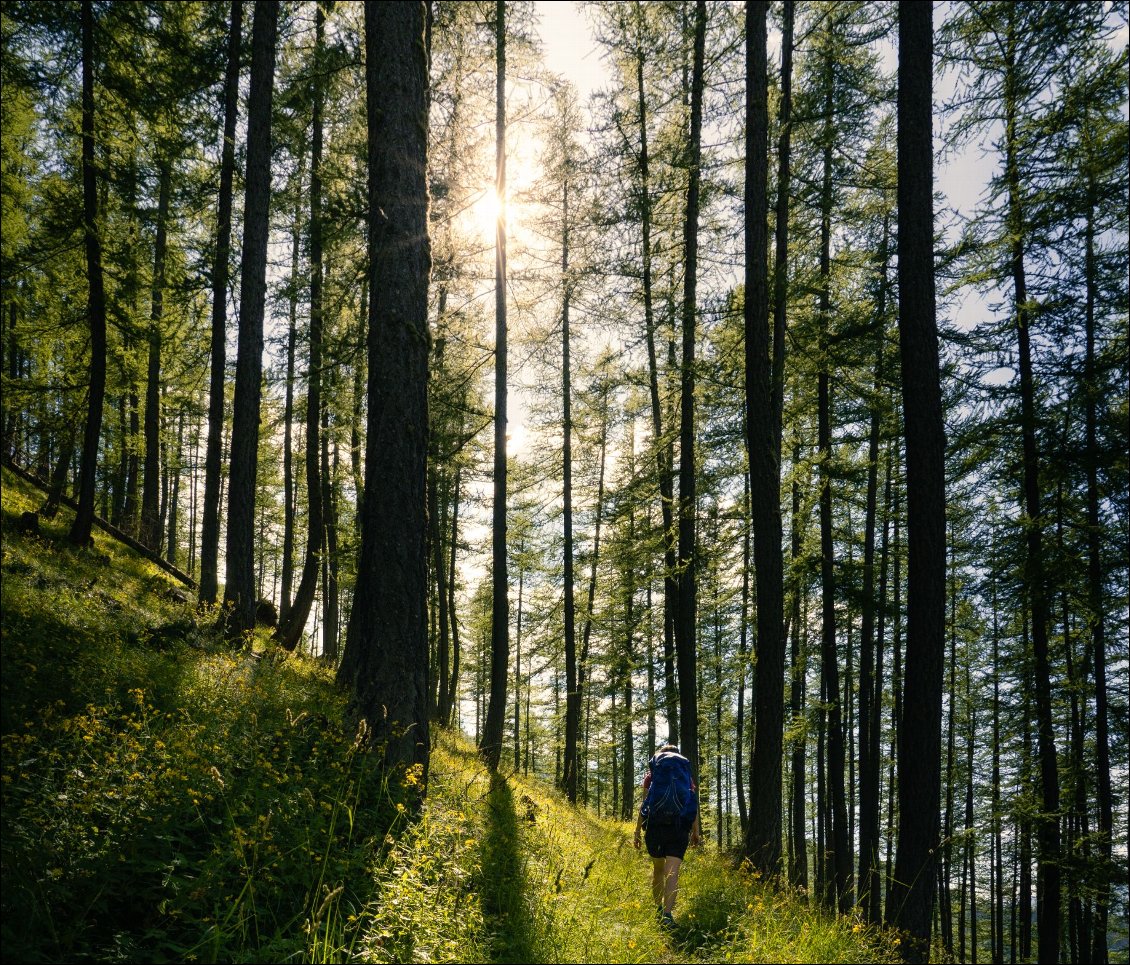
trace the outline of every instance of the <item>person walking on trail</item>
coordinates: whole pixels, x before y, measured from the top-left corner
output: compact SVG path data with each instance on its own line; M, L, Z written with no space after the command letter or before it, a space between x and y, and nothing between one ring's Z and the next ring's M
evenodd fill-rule
M662 746L648 762L648 772L644 779L644 796L639 810L633 843L638 850L641 846L641 833L653 863L652 892L662 924L666 927L674 926L674 909L678 891L679 872L689 843L697 846L701 841L697 790L691 775L690 761L680 753L676 745L668 743Z

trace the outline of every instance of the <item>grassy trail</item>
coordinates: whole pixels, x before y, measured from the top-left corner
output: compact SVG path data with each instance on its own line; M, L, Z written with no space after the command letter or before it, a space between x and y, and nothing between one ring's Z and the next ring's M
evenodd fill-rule
M598 819L572 807L541 782L512 775L490 777L465 739L448 734L438 736L427 808L419 822L408 829L377 874L376 902L364 942L366 959L382 961L581 962L869 962L895 959L895 947L878 945L879 936L847 920L824 917L795 896L766 889L711 848L690 851L682 875L676 929L670 934L659 927L650 895L650 860L632 846L630 823Z

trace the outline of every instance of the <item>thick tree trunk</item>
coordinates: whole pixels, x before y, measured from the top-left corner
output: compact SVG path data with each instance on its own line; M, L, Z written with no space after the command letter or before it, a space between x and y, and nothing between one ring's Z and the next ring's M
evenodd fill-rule
M945 621L945 539L944 438L934 297L933 234L932 65L932 10L929 5L905 1L899 4L898 125L898 263L900 302L899 327L907 475L909 572L907 649L902 719L899 723L899 826L893 889L894 924L908 934L900 948L906 961L928 961L938 829L941 700Z
M338 681L352 689L352 713L366 720L375 745L383 748L387 764L420 765L425 782L429 760L426 513L427 401L429 345L427 295L431 259L428 226L427 147L428 67L425 42L426 4L416 3L368 3L365 8L366 77L369 171L368 185L370 302L369 311L369 392L364 506L359 571L368 575L367 591L354 597Z
M494 494L492 516L492 614L490 698L479 748L491 772L497 770L501 755L506 701L506 689L509 658L509 621L507 555L507 455L506 451L507 395L506 238L505 203L506 194L505 35L505 0L496 0L495 13L496 55L496 191L499 201L499 214L496 220L495 307L496 321L494 451Z
M225 88L224 142L222 151L216 251L212 279L212 303L208 424L202 518L199 601L203 604L215 603L218 591L218 554L220 523L222 444L224 429L224 394L226 379L226 318L236 126L238 107L239 67L241 40L242 0L232 0Z
M255 622L255 498L259 431L270 192L271 156L271 113L278 6L266 0L255 0L250 93L248 104L247 164L238 345L228 493L228 515L224 604L228 634L234 638L253 629Z
M692 772L697 778L699 767L697 678L695 654L697 605L696 580L696 545L695 386L695 350L697 306L696 297L702 117L706 15L705 0L695 0L694 55L691 88L690 127L687 160L689 177L684 236L684 286L682 310L682 339L679 519L679 564L681 568L676 639L680 700L680 748L691 763Z
M755 735L750 771L750 818L743 850L765 877L780 873L782 827L781 786L784 712L783 689L785 646L784 628L782 528L780 505L780 444L775 419L768 295L767 241L768 197L768 145L767 2L746 2L746 38L747 44L745 258L746 423L757 600L757 649Z

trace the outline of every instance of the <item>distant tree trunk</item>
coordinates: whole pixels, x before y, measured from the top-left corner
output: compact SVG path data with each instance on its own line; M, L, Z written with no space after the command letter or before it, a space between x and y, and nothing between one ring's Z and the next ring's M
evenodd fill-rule
M749 617L751 542L751 526L747 525L743 527L743 538L741 607L739 620L738 687L735 727L735 775L740 827L744 836L748 826L748 811L744 785L743 762L745 719L745 701L746 681L750 668L748 639ZM743 512L747 519L751 515L749 480L748 474L743 474Z
M787 312L789 194L791 181L791 107L794 6L793 0L784 0L781 48L781 93L779 105L779 126L773 294L774 317L772 379L773 420L775 436L774 445L779 470L782 443L785 343Z
M289 319L287 348L283 449L284 503L284 526L280 605L279 614L280 622L287 620L292 604L296 504L293 465L293 428L295 363L297 336L297 314L299 283L301 184L302 159L305 149L303 143L300 148L296 186L295 214L291 240L291 266L289 298Z
M806 795L806 745L805 728L797 727L793 737L791 764L792 778L792 847L793 863L790 869L790 881L793 885L808 889L808 853L805 829ZM803 721L805 713L805 683L807 675L807 655L801 645L801 587L799 577L792 586L791 631L791 673L790 712L794 727ZM802 551L802 535L800 486L794 475L792 484L791 523L791 565L799 573L799 563ZM793 445L793 465L800 462L800 447L798 439Z
M998 751L993 754L991 811L991 829L993 856L990 864L991 940L993 965L1004 965L1004 895L1003 866L1000 750L1001 744L1001 725L1000 674L994 673L993 678L993 698L992 747ZM991 579L992 645L992 667L1000 667L1000 650L999 613L997 602L996 526L993 527L990 568Z
M496 191L500 205L496 226L495 303L496 316L494 454L494 494L492 520L492 616L490 698L480 744L482 754L491 772L496 771L501 757L509 654L509 622L506 527L507 478L506 428L507 422L506 236L505 205L506 192L505 37L505 0L496 0L495 11L496 61Z
M242 0L232 0L225 85L224 141L222 150L216 250L212 279L212 304L208 425L201 532L199 601L204 604L215 603L218 591L218 552L220 523L222 443L224 428L224 401L226 377L226 322L235 142L238 104L239 68L241 40Z
M83 212L88 284L88 311L91 340L90 385L78 489L78 507L69 535L70 542L85 547L90 541L94 515L95 489L106 377L106 302L103 279L101 239L99 233L96 176L94 165L94 125L93 50L94 18L92 0L83 0L81 11L82 46L82 110Z
M426 7L424 3L366 3L365 29L369 175L368 188L368 239L370 290L368 352L369 390L364 503L359 571L367 575L366 592L354 597L338 681L352 690L351 712L367 721L375 745L383 747L387 764L420 764L425 782L430 754L427 615L426 464L428 441L427 387L429 346L427 292L431 260L428 230L427 146L428 114L428 63L425 43Z
M148 339L148 365L144 424L145 438L145 453L140 542L156 553L160 549L161 533L159 505L160 465L161 329L164 289L167 236L166 226L168 214L171 171L171 161L163 156L159 162L159 193L151 300L150 329Z
M587 789L589 732L588 728L591 697L591 687L587 690L591 636L595 612L595 596L598 566L600 558L601 536L604 512L605 478L609 424L609 384L606 379L601 386L601 413L597 499L595 510L595 522L591 564L582 631L582 640L578 663L577 682L578 700L584 708L586 717L584 731L579 780L583 786L585 800L587 804Z
M780 873L782 827L781 786L784 710L783 693L785 644L784 640L782 526L780 506L780 442L774 422L773 361L771 355L768 294L767 237L768 202L767 173L768 147L767 2L746 2L746 39L747 43L745 261L746 422L757 599L756 731L750 770L750 818L744 846L745 853L765 877Z
M278 6L268 0L256 0L253 27L251 83L248 105L247 163L238 347L228 493L228 519L226 549L226 580L224 602L229 636L236 637L254 628L256 603L254 562L255 554L255 497L259 432L266 266L269 219L271 159L271 112Z
M1086 437L1087 511L1087 584L1089 617L1095 678L1095 712L1096 784L1099 860L1092 932L1091 961L1104 965L1109 957L1107 936L1111 886L1113 827L1113 802L1110 761L1103 588L1099 507L1097 422L1097 400L1100 392L1095 373L1095 305L1099 282L1096 262L1094 211L1097 204L1097 189L1090 175L1087 190L1087 216L1085 232L1085 273L1086 295L1085 322L1086 353L1085 358Z
M332 468L329 457L329 443L328 410L323 406L322 445L322 477L323 485L322 498L325 522L325 546L322 593L324 617L323 626L323 658L332 666L336 665L339 653L340 622L339 570L337 526L338 522L336 480L339 461L338 441L334 439Z
M178 537L179 515L179 507L184 429L184 410L177 413L177 428L176 447L174 455L165 462L170 476L170 493L167 522L166 559L176 567L179 553Z
M452 502L451 535L448 584L450 625L452 644L452 657L449 693L451 702L445 720L448 724L457 723L459 719L458 708L458 687L460 667L460 645L458 631L458 623L455 605L456 567L456 555L458 544L458 516L460 500L461 466L456 465Z
M75 453L76 433L73 422L64 428L59 454L50 482L50 490L47 498L39 511L40 516L46 519L53 519L57 514L66 486L66 482Z
M445 722L449 719L452 699L450 691L450 666L449 597L447 583L447 570L443 545L444 525L439 503L439 472L435 434L432 433L432 460L428 468L429 541L432 555L432 568L435 578L435 609L438 613L438 641L437 664L433 685L438 683L438 693L435 708L435 720ZM436 351L436 368L440 368L441 353Z
M908 934L900 948L906 961L928 961L933 902L934 866L938 840L940 733L945 621L945 539L944 438L934 298L932 99L932 8L925 3L899 2L898 123L898 217L899 329L907 478L909 575L907 648L902 719L899 723L899 825L893 889L894 924Z
M883 239L879 260L881 270L876 308L876 353L874 398L872 403L869 438L866 502L859 680L859 726L860 740L859 787L860 812L859 867L856 890L858 903L866 921L878 921L879 859L879 790L880 770L879 743L872 740L872 734L878 732L878 717L882 709L877 696L881 688L880 671L876 671L874 630L876 608L874 566L880 432L880 408L883 390L883 366L888 268L888 226L885 220Z
M682 313L682 342L679 517L679 560L681 568L676 644L677 650L680 699L680 746L683 754L690 760L692 773L697 777L699 768L697 679L695 645L696 614L696 503L695 430L695 355L697 258L706 13L705 0L695 0L694 63L692 76L690 126L687 159L689 177L684 237L685 267Z
M523 600L524 592L525 561L524 556L525 548L524 539L518 550L519 558L518 568L519 584L518 588L515 648L515 688L513 741L514 769L516 773L520 768L521 706L521 659Z
M1031 615L1033 676L1042 795L1041 813L1037 820L1038 860L1038 959L1046 965L1058 963L1061 927L1061 887L1059 811L1059 782L1052 707L1048 632L1050 609L1044 569L1043 528L1036 435L1036 402L1029 328L1030 318L1026 285L1025 248L1026 227L1021 196L1021 178L1017 153L1017 101L1016 86L1023 52L1018 49L1013 27L1015 12L1009 7L1008 33L1005 41L1007 66L1004 79L1005 121L1005 176L1008 194L1007 224L1011 245L1010 258L1014 287L1021 403L1024 526L1027 550L1025 580Z
M569 267L568 175L562 186L563 215L562 272L563 295L562 306L563 503L564 573L564 653L566 684L566 712L562 766L563 772L563 789L570 803L576 804L578 789L578 743L581 703L578 679L575 622L575 590L572 490L572 438L570 304L571 288L568 275Z
M823 55L824 114L822 140L822 168L820 250L820 368L818 376L818 430L819 439L822 617L822 641L821 652L822 678L827 702L827 782L831 821L825 853L829 877L823 897L829 905L838 905L843 914L848 912L848 885L851 869L844 782L844 747L836 638L834 549L832 527L832 496L831 389L827 345L827 328L830 312L830 262L832 195L833 102L834 68L832 46L829 39Z
M319 461L321 448L319 429L322 416L321 386L322 382L323 302L322 173L324 82L322 75L325 12L323 4L317 3L315 19L315 44L313 56L312 139L310 180L310 321L309 328L305 455L308 535L302 573L292 606L285 620L281 620L274 637L285 650L293 651L301 639L315 597L325 541L325 524Z

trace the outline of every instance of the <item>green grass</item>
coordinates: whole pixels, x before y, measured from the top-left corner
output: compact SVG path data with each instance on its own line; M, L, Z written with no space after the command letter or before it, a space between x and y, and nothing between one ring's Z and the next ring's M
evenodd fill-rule
M631 845L631 826L578 811L541 783L488 774L470 744L454 734L436 733L426 806L414 811L418 773L381 774L354 734L343 731L344 701L325 666L303 658L277 659L261 640L255 656L230 651L214 631L215 615L176 601L172 579L96 531L94 550L75 550L66 544L67 511L35 540L15 533L15 521L42 498L5 472L2 505L2 803L0 929L5 959L24 961L429 961L470 962L891 961L895 948L853 922L816 913L803 900L765 888L713 850L688 854L675 933L665 935L655 921L649 886L650 862Z

